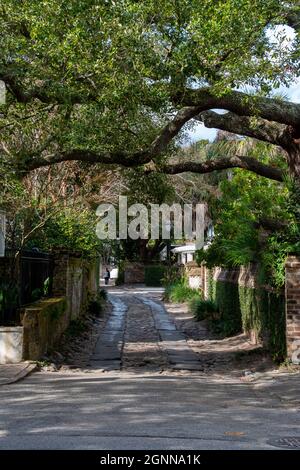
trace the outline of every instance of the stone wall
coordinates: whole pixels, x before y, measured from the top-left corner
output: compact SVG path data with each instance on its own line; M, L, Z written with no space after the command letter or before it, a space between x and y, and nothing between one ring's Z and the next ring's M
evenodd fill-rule
M286 334L286 358L295 364L300 364L300 256L289 256L286 263L285 302ZM229 271L221 268L215 268L213 271L213 280L216 282L224 282L237 283L238 285L253 289L262 289L266 291L270 297L272 290L269 286L260 286L257 280L257 266L253 265L248 267L242 267L238 269ZM205 298L208 298L209 294L208 270L204 269L203 286ZM273 322L276 322L276 316L278 313L276 310L276 304L273 303L269 312L269 318L273 317Z
M63 298L53 298L42 300L25 308L22 314L23 336L23 360L38 360L58 342L62 334L68 326L70 319L68 313L66 298L62 297Z
M24 330L24 335L23 358L34 360L38 359L42 356L50 349L54 347L69 324L71 320L75 320L81 315L85 314L89 300L95 297L98 291L99 281L99 273L97 260L87 261L77 254L73 254L68 252L57 252L54 254L53 273L52 292L54 297L37 302L25 308L22 317L22 323Z
M56 251L53 255L53 269L52 292L53 297L36 302L24 308L21 314L21 327L12 328L8 327L3 327L0 332L0 363L18 362L22 359L29 359L34 360L38 359L56 344L71 321L86 313L88 302L97 295L99 283L99 265L98 260L87 260L78 254L71 253L64 251ZM0 263L0 274L5 272L7 262L4 257Z
M285 287L286 305L286 319L287 327L286 331L287 351L288 358L295 364L300 364L300 256L291 256L287 259L286 266L286 283Z

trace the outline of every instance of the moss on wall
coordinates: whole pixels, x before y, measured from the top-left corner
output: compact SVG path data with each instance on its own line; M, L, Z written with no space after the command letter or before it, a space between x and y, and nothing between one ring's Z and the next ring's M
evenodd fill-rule
M68 326L70 319L67 313L67 303L66 298L53 298L43 300L25 308L22 322L24 329L24 352L23 350L24 359L36 360L52 348L60 338L62 334Z
M222 282L218 282L212 281L212 288L210 289L212 296L210 299L214 301L219 309L220 317L216 326L220 333L226 335L232 335L237 333L241 331L242 327L241 309L240 309L238 285L232 283Z
M42 313L43 315L51 320L58 320L65 312L67 308L67 303L66 299L61 299L60 302L57 302L57 299L54 298L52 299L43 300L43 304Z

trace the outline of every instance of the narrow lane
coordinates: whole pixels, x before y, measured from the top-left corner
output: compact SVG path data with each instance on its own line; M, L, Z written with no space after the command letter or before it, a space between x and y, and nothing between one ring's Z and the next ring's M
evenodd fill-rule
M98 339L95 350L90 362L90 368L104 371L119 370L146 369L151 371L174 370L203 370L197 355L189 346L183 333L177 330L174 321L166 311L164 307L158 300L153 298L146 289L138 289L114 290L109 295L109 300L112 305L112 311L111 315Z
M0 387L0 449L95 449L99 450L166 449L275 449L273 441L287 437L295 439L299 438L299 374L275 380L264 380L257 384L245 383L233 377L219 378L192 372L188 368L195 363L183 335L174 326L174 320L162 307L156 294L145 289L116 289L110 291L109 297L113 310L101 331L93 357L91 369L62 370L57 373L46 371L34 374L15 384ZM170 369L178 365L188 369L183 373Z

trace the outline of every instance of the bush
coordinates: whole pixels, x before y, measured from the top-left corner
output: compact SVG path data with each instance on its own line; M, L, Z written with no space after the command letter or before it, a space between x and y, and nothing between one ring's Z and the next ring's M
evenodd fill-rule
M198 298L194 298L190 301L189 306L190 310L193 314L196 320L199 321L203 320L208 317L217 312L218 310L216 305L213 301L209 300L203 300Z
M101 299L105 301L107 300L107 291L104 289L100 289L99 293L98 294L99 299Z
M193 299L194 298L198 298L199 300L199 291L193 289L188 286L185 280L181 280L174 284L167 286L165 292L164 298L165 300L169 300L172 302L179 303L188 301Z
M71 320L71 321L66 331L66 336L72 337L75 336L82 334L87 328L87 327L82 318L78 318L80 319Z
M124 269L123 267L119 267L118 270L118 277L116 279L115 284L116 286L123 285L125 280L125 274Z
M103 303L107 300L107 292L103 289L101 289L98 293L96 299L93 299L89 301L88 308L88 312L93 315L96 316L100 315L102 311L103 307Z
M162 285L162 281L164 277L165 271L165 266L159 265L155 265L151 266L146 266L145 269L145 285L148 286L154 286L152 287L160 286Z

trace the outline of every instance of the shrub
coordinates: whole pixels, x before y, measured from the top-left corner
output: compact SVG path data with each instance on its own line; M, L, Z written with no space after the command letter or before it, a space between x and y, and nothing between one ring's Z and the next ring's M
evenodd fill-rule
M88 312L93 315L97 316L101 314L103 308L103 304L107 299L107 292L103 289L101 289L98 293L96 299L92 299L89 301L88 308Z
M82 333L87 329L87 325L85 324L83 319L79 318L80 319L71 320L71 321L66 331L66 336L72 336L70 337L79 335Z
M196 320L199 321L203 320L208 317L217 312L218 310L216 305L213 301L209 300L203 300L198 298L194 298L190 301L189 306L190 310L193 314Z
M164 277L165 271L165 266L159 265L155 265L151 266L146 266L145 269L145 285L148 286L154 286L152 287L160 286L162 285L162 281Z
M99 293L98 294L99 299L101 299L105 301L107 300L107 291L104 289L100 289Z
M118 270L118 277L116 279L115 284L116 286L123 285L125 280L125 274L124 269L123 267L119 267Z
M169 300L172 302L179 303L188 301L194 298L199 298L199 291L193 289L188 286L185 280L181 280L176 283L168 286L167 285L165 292L164 298L165 300Z

